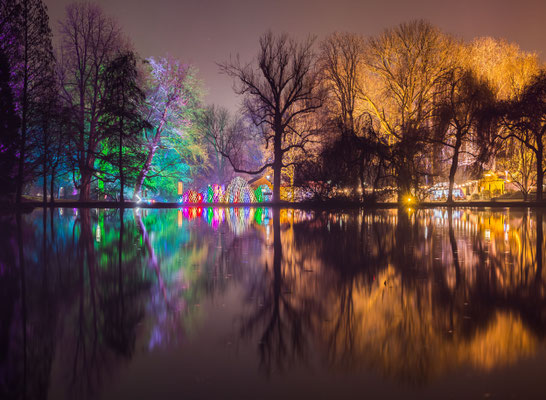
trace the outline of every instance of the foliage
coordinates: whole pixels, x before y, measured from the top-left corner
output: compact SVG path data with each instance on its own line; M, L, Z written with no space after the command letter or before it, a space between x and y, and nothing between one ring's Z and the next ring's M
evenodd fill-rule
M142 118L141 109L145 96L139 85L136 57L131 51L120 54L110 62L104 72L105 76L106 94L102 102L106 112L102 127L106 132L107 137L100 161L110 166L106 176L103 172L102 181L120 181L120 201L124 200L124 190L126 186L134 184L142 163L141 161L146 155L142 148L140 132L149 125ZM101 171L105 171L106 166L102 166Z
M193 166L199 165L206 156L206 151L200 137L196 133L194 119L201 106L202 88L195 68L172 58L150 58L147 62L148 69L146 75L145 95L147 100L143 112L144 118L150 123L150 128L144 130L144 137L148 154L139 173L135 186L134 195L138 195L142 189L142 185L146 182L147 187L158 190L166 196L173 196L176 192L173 188L179 180L188 180Z

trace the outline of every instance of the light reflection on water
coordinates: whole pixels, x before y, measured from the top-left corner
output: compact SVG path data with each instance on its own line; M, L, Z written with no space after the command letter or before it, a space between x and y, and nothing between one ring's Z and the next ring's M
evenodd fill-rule
M1 304L0 349L0 397L103 398L146 397L146 393L158 398L201 397L300 397L308 395L350 397L359 392L384 397L439 398L448 390L453 398L512 395L523 398L543 398L546 393L540 373L545 366L546 298L544 275L544 215L529 209L481 210L456 209L329 212L259 208L184 208L176 210L120 210L58 209L44 214L40 209L26 216L1 216L0 281Z

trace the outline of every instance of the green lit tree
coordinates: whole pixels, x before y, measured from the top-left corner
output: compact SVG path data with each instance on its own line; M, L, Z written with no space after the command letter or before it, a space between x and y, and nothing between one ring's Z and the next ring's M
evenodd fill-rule
M152 58L148 60L149 69L145 91L146 95L146 105L142 115L151 126L143 131L147 154L137 177L134 190L133 201L140 197L144 184L158 189L162 189L167 193L174 193L175 182L185 175L191 165L201 163L206 154L203 146L194 128L194 117L200 106L202 94L201 83L197 78L195 68L172 58Z
M119 181L119 199L122 204L125 199L125 189L128 182L133 184L140 169L141 161L146 155L143 149L140 132L147 126L141 115L141 108L145 100L145 96L139 85L136 55L130 51L119 54L115 59L110 62L105 70L105 76L106 94L103 100L103 106L106 111L103 128L107 133L107 138L105 142L106 151L102 160L112 167L109 175L106 179L112 181Z

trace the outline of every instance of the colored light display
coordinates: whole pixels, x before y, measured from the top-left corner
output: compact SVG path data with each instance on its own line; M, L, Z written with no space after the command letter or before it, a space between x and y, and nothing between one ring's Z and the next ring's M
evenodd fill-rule
M224 199L225 202L234 203L256 203L257 201L255 193L249 185L247 181L240 177L235 177L231 182L227 188L225 192Z
M179 200L180 203L206 203L210 204L227 203L261 203L267 200L268 187L263 185L253 190L246 180L240 177L235 177L225 190L223 185L215 184L208 185L202 193L192 190L187 190Z
M202 203L203 201L203 196L201 193L191 190L187 190L182 197L182 202L185 203Z
M210 203L220 203L224 202L224 190L223 186L217 184L213 184L208 186L207 191L207 202Z
M264 200L263 191L262 193L262 188L261 186L255 189L257 190L254 191L255 197L257 202L263 202Z
M260 203L263 202L268 201L270 196L270 190L268 186L264 184L255 189L254 194L255 192L256 201Z

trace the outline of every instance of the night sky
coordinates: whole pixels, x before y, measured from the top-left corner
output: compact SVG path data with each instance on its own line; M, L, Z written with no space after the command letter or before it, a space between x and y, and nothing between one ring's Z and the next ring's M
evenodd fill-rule
M356 0L184 0L98 0L106 13L118 19L126 35L131 39L140 55L145 57L169 54L196 65L207 89L207 101L235 110L240 102L233 92L231 79L219 74L215 62L221 62L229 59L230 55L240 54L243 60L250 60L257 52L257 42L260 35L269 28L278 33L284 31L301 38L310 33L321 38L334 31L347 31L369 35L381 33L384 29L412 19L424 18L445 31L463 39L485 36L501 37L518 43L523 50L539 52L542 60L546 59L546 0L454 0L449 2L434 0L386 0L378 1ZM58 32L58 20L64 17L65 7L72 0L44 0L48 7L53 31Z

